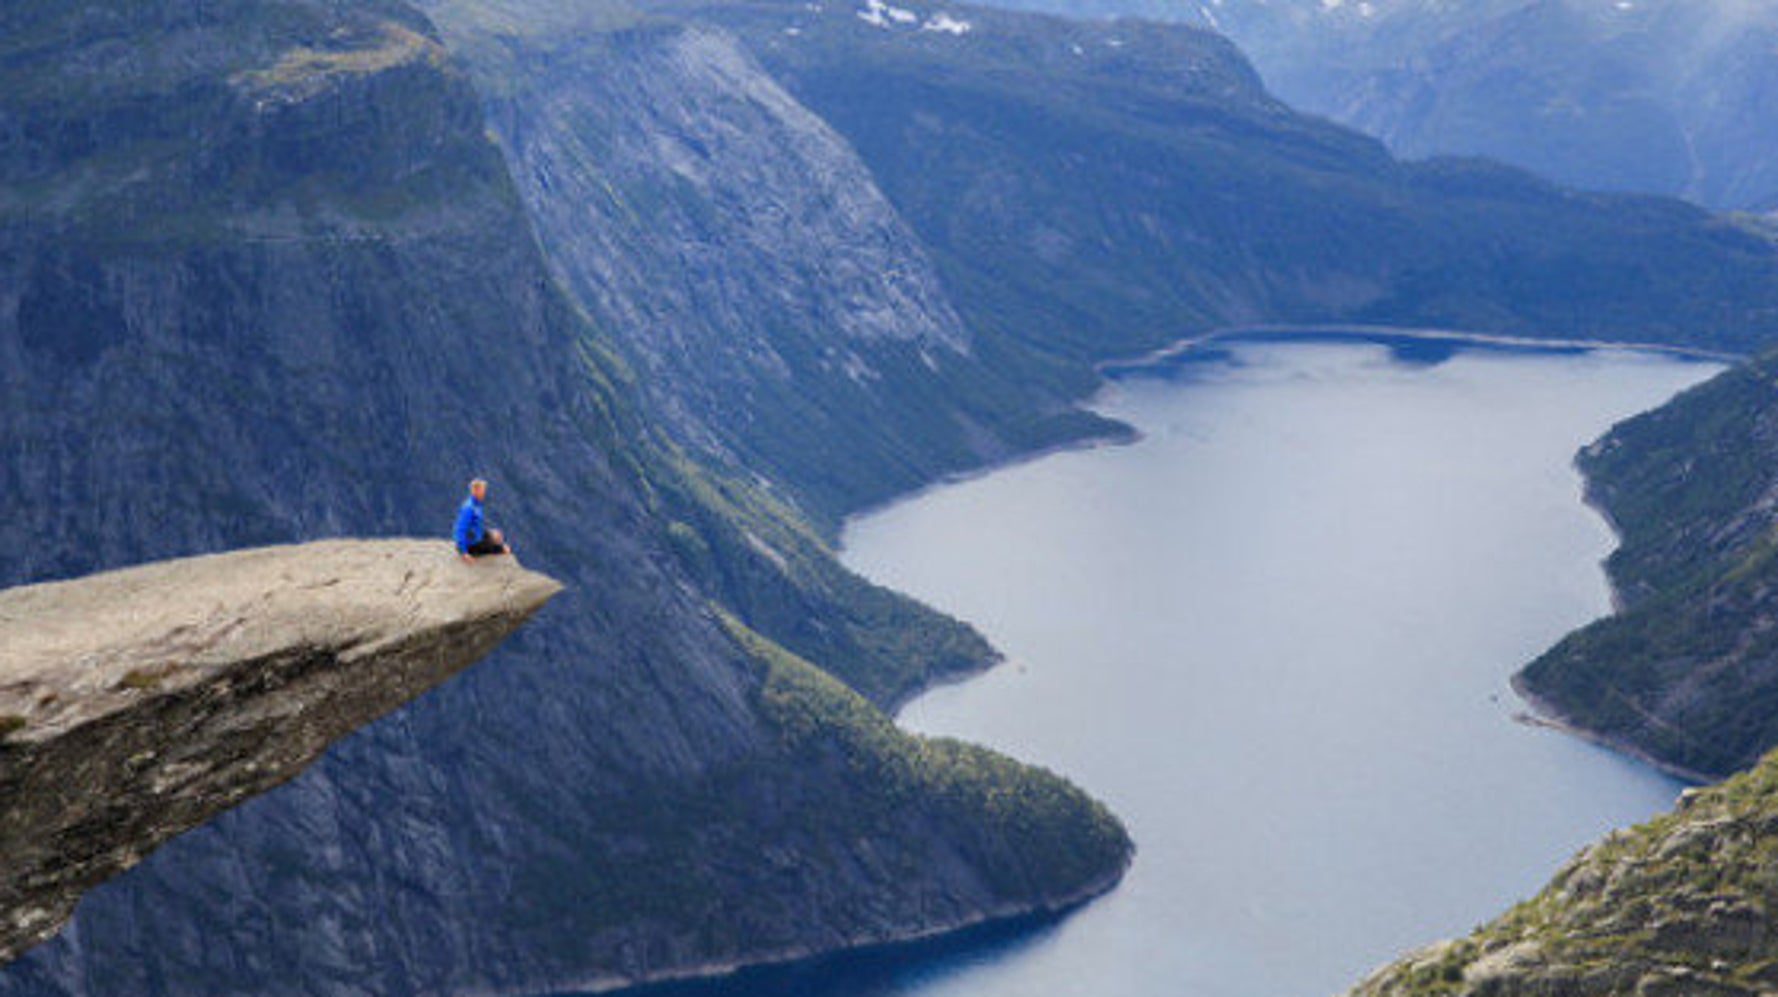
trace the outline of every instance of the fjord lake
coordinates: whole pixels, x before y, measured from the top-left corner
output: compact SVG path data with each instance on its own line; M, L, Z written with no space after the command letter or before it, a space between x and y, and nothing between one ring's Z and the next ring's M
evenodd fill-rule
M1618 420L1653 407L1721 368L1710 363L1630 350L1538 350L1406 341L1237 341L1186 352L1172 362L1117 376L1093 407L1141 431L1134 444L1061 453L933 490L850 522L843 541L849 567L979 626L1008 659L990 673L925 694L900 715L907 728L980 742L1064 774L1107 802L1129 825L1139 855L1117 891L1054 924L951 948L729 982L724 993L905 994L926 997L1326 997L1410 948L1465 932L1534 890L1589 840L1670 807L1682 785L1642 764L1521 719L1510 675L1571 629L1610 611L1602 560L1615 544L1609 525L1585 505L1573 455Z

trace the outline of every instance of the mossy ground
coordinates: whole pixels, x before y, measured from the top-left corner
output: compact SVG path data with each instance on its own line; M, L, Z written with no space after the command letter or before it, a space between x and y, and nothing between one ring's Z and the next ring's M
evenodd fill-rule
M1753 769L1712 788L1688 792L1676 809L1641 825L1611 833L1563 867L1544 890L1463 939L1431 947L1385 968L1353 991L1362 997L1448 997L1454 995L1661 993L1751 994L1768 992L1778 981L1778 938L1771 912L1778 909L1778 757L1770 756Z
M1106 807L1051 771L1014 761L989 749L948 738L929 738L906 733L862 698L819 669L731 620L726 621L733 635L767 668L760 701L789 754L811 759L834 752L844 759L857 783L879 788L889 805L928 808L993 851L986 869L1007 896L1068 897L1107 879L1126 862L1133 847L1124 829Z

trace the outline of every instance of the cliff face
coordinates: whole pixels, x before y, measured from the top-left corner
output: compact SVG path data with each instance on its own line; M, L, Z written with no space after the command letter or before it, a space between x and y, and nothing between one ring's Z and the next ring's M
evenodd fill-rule
M294 777L336 739L404 704L483 657L558 591L560 586L505 559L464 566L445 542L324 542L183 560L0 592L0 623L9 637L0 665L0 801L0 853L8 856L0 889L0 961L45 938L69 916L80 893L128 867L164 841L241 801Z
M748 541L709 480L640 418L633 373L556 284L483 118L483 100L417 12L381 2L103 0L6 6L0 60L0 489L19 498L0 523L5 583L64 578L156 558L331 535L442 535L469 476L493 479L492 513L528 563L568 584L555 606L479 668L339 743L289 783L176 838L82 900L68 929L0 971L0 994L418 993L549 989L553 984L619 984L929 932L1084 897L1114 881L1130 848L1114 820L1063 781L992 756L890 752L902 783L856 779L844 749L872 708L841 690L787 713L760 647L741 643L711 610L714 593L687 565L748 577L749 620L794 621L840 648L874 647L855 668L902 657L906 672L879 687L902 690L944 647L976 664L987 652L962 628L914 632L933 615L833 574L797 614L806 579L765 569L812 555L778 555L771 507L751 508L753 560L722 557ZM1072 868L1000 846L994 821L1007 814L1068 844L1086 863ZM941 797L929 775L969 773L980 793Z
M962 321L924 248L845 139L783 89L731 35L713 26L637 16L597 3L576 16L548 4L492 16L484 4L433 0L425 5L468 58L489 104L489 114L552 269L636 369L650 406L688 446L773 480L829 526L838 515L916 488L942 475L1046 444L1107 431L1110 427L1019 375L1019 368L984 352Z
M1675 811L1632 829L1615 831L1564 866L1544 891L1463 939L1431 946L1378 971L1350 992L1353 997L1575 997L1604 994L1746 997L1771 993L1778 980L1773 968L1778 957L1778 879L1778 759L1768 758L1752 770L1710 789L1687 791Z
M1516 680L1544 709L1587 732L1684 772L1714 779L1750 765L1778 743L1778 515L1778 405L1772 393L1778 362L1770 353L1725 373L1653 412L1627 421L1587 448L1578 459L1593 499L1618 526L1624 541L1606 565L1623 603L1621 612L1576 631L1526 668Z

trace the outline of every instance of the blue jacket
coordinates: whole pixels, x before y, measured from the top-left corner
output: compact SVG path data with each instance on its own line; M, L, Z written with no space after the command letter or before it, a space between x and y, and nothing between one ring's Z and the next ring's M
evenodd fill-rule
M458 551L466 554L469 547L483 538L485 531L483 504L472 495L466 498L458 514L454 530L454 537Z

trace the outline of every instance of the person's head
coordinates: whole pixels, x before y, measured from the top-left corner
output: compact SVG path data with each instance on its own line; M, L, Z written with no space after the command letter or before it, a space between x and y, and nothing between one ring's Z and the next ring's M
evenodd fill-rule
M488 482L484 479L477 478L471 481L469 485L470 494L478 501L484 500L487 492Z

